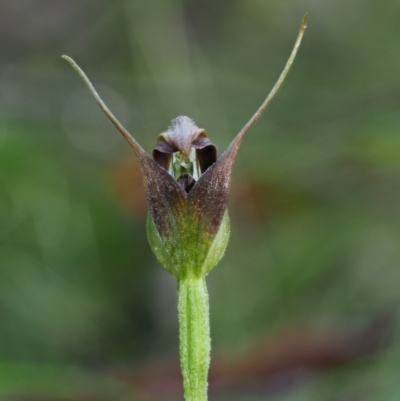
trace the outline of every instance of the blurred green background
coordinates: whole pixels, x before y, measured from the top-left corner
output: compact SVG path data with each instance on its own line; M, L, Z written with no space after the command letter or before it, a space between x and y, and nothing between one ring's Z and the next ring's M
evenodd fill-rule
M10 400L182 400L179 372L176 365L178 349L175 282L152 256L145 235L145 206L138 167L128 144L104 117L79 77L60 56L67 53L81 65L113 112L148 152L174 116L187 115L207 131L221 152L258 107L277 78L291 50L304 12L309 12L308 28L294 66L278 96L245 140L235 163L230 204L232 231L230 244L223 260L209 277L214 364L211 373L210 399L295 401L400 400L400 337L397 329L400 295L400 82L400 2L393 0L296 0L171 0L155 1L1 0L0 9L0 398Z

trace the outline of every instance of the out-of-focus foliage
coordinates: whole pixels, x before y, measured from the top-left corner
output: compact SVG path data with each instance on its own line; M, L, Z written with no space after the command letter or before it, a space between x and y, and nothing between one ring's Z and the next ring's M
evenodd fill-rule
M223 370L229 379L249 377L244 391L215 387L214 399L294 401L333 400L399 400L400 340L397 331L400 271L400 95L399 4L393 0L262 1L258 0L214 1L104 1L1 0L0 5L0 311L0 396L48 397L81 400L138 399L147 397L144 371L169 355L178 356L174 280L157 264L147 245L145 234L145 207L138 168L127 145L99 110L80 80L60 56L68 53L86 70L108 105L148 151L173 117L186 114L207 130L212 141L223 150L269 92L289 54L303 13L309 12L309 27L294 65L279 95L245 140L235 165L230 208L232 235L225 257L209 277L213 353L228 362ZM151 370L153 399L180 399L181 388L172 378L165 388L157 387L166 370ZM263 360L246 359L251 351ZM287 342L281 333L291 333Z

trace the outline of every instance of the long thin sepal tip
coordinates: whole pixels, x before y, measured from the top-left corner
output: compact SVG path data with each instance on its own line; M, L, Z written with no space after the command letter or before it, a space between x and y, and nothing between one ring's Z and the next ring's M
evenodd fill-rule
M246 124L239 133L234 140L233 143L237 142L237 146L245 135L262 114L272 99L278 91L285 79L293 63L302 40L305 30L307 26L308 14L306 13L303 17L301 24L300 29L291 53L287 61L285 66L280 75L274 86L264 101L256 112Z
M308 13L305 13L303 17L302 24L301 22L301 27L304 29L302 30L306 29L307 25L308 15Z
M102 110L109 119L125 138L133 149L138 157L144 156L145 152L138 143L129 133L122 125L108 108L99 95L92 84L89 79L81 68L77 64L72 58L66 55L62 55L62 58L66 60L75 70L80 76L83 80L87 86Z

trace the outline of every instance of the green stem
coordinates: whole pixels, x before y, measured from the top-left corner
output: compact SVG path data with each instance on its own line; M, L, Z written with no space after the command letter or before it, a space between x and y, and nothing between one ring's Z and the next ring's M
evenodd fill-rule
M209 308L208 295L205 278L183 278L178 281L178 308L180 340L180 354L184 388L185 401L207 401L208 372L210 361L210 348Z

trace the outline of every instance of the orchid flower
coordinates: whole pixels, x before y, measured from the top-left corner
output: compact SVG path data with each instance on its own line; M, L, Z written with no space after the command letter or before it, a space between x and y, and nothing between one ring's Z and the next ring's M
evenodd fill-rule
M207 377L210 360L209 307L205 277L215 266L224 254L228 242L230 230L227 206L233 162L244 137L252 126L259 118L283 82L294 60L306 27L307 17L305 14L292 52L278 80L263 103L218 159L217 151L204 129L200 128L189 117L181 116L174 119L166 131L160 134L151 157L121 124L104 103L85 74L69 56L63 56L79 74L89 88L104 113L130 144L140 164L149 211L147 222L147 234L150 245L159 262L178 280L178 308L180 331L180 351L186 401L205 401L207 397Z

